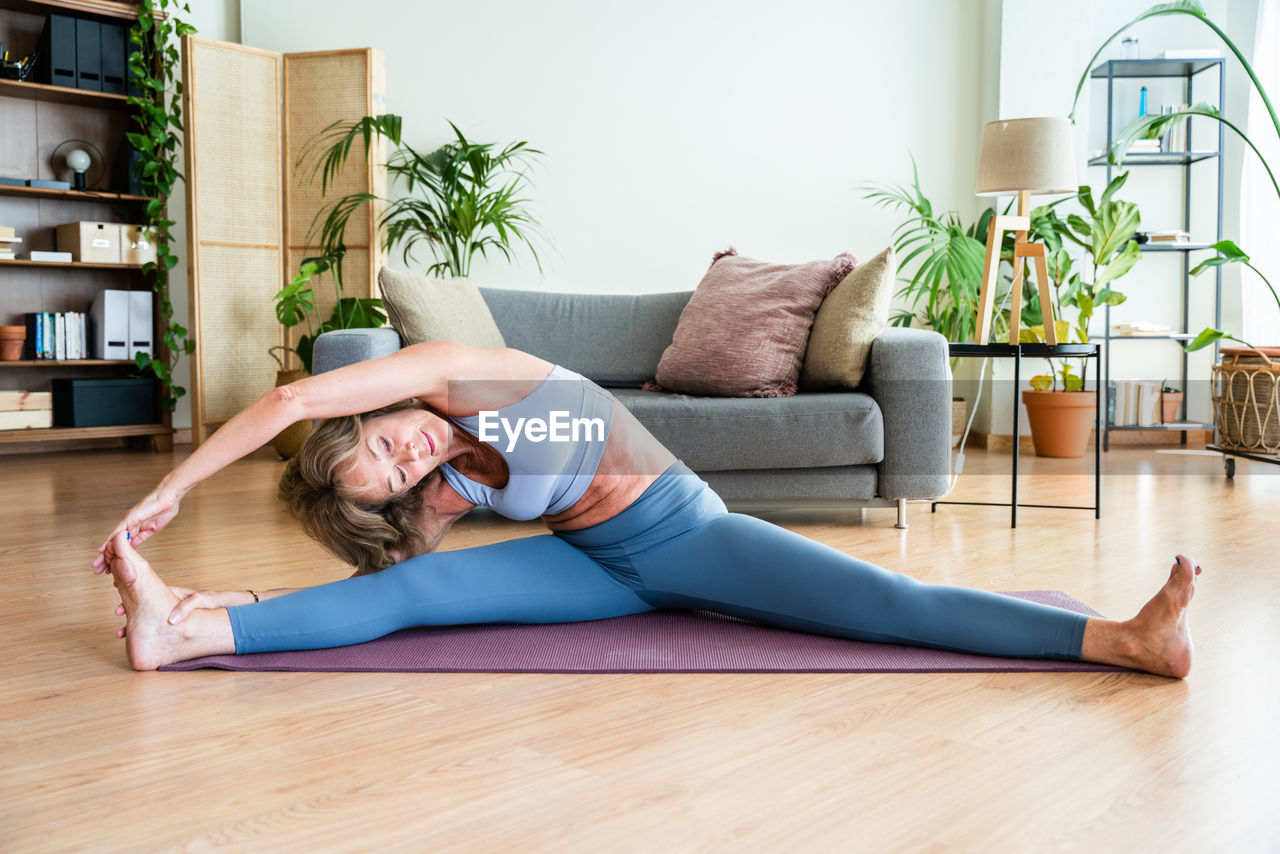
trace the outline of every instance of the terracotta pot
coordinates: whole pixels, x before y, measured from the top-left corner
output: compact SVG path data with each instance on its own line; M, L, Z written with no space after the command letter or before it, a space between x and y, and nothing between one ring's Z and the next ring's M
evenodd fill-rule
M308 420L294 423L280 432L270 443L273 448L282 459L289 459L298 452L303 442L311 431L312 423ZM276 387L282 386L309 376L305 370L277 370Z
M1096 412L1096 393L1092 391L1064 392L1023 390L1022 401L1027 407L1028 418L1037 455L1049 457L1078 458L1084 456Z
M1183 393L1179 392L1167 393L1163 391L1161 396L1162 412L1162 422L1167 423L1177 422L1178 418L1178 412L1183 399Z
M0 326L0 361L17 361L21 359L26 335L26 326L7 326Z

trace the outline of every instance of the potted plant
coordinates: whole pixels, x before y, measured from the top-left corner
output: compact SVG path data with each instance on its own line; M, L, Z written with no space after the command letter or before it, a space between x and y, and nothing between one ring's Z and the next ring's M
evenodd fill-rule
M305 322L307 331L297 337L294 347L279 345L269 348L269 353L279 364L276 386L282 386L311 374L314 342L319 335L331 330L380 327L387 321L379 299L341 297L341 259L347 250L343 246L325 255L304 259L298 272L286 287L275 295L277 318L287 331ZM286 428L272 440L272 446L284 460L295 454L310 431L310 422L303 421ZM335 304L327 320L321 320L312 283L313 278L327 272L333 276ZM300 367L290 367L289 354L295 356Z
M328 254L340 247L350 216L369 200L384 203L378 222L384 250L401 249L406 264L417 246L424 245L435 260L427 269L428 274L468 277L474 257L496 253L509 261L522 243L542 270L533 238L538 236L538 223L527 209L528 167L541 152L518 140L500 149L494 144L472 142L451 122L455 139L428 153L421 153L403 140L401 116L387 115L365 117L350 125L334 124L324 133L317 144L326 145L315 167L322 175L322 193L326 191L347 160L354 141L363 139L365 152L373 151L375 138L385 138L393 147L386 159L386 170L393 185L404 191L397 198L384 198L368 193L347 194L327 208L320 229L320 244Z
M1032 210L1031 233L1045 245L1058 342L1089 343L1088 324L1097 306L1120 304L1126 299L1111 284L1130 271L1141 257L1141 251L1132 238L1141 222L1137 204L1113 198L1128 178L1127 171L1114 178L1095 202L1091 187L1081 185L1075 198L1090 218L1072 212L1064 221L1055 210L1066 199ZM1030 389L1021 392L1037 454L1041 456L1078 458L1084 455L1097 406L1097 390L1085 390L1083 358L1079 376L1067 361L1049 359L1050 373L1032 376ZM1091 281L1080 273L1066 247L1069 243L1081 248L1090 265ZM1020 341L1044 341L1043 317L1020 331ZM1074 323L1066 318L1074 310ZM1043 314L1037 302L1036 312Z
M1216 428L1221 446L1232 449L1280 454L1280 393L1274 392L1280 379L1280 360L1273 360L1273 355L1280 355L1280 349L1256 346L1218 329L1206 328L1185 348L1189 353L1228 338L1245 346L1219 351L1223 358L1213 366L1212 394ZM1198 0L1179 0L1150 7L1111 35L1089 61L1079 81L1072 110L1073 119L1088 74L1105 47L1133 26L1149 18L1184 16L1200 22L1217 35L1241 64L1265 107L1276 135L1280 138L1280 120L1265 88L1243 53L1208 15ZM1217 121L1240 137L1259 159L1279 199L1280 181L1257 146L1236 124L1224 117L1216 107L1202 103L1166 115L1142 116L1124 129L1108 156L1112 164L1121 164L1130 146L1136 139L1158 137L1193 117L1203 117ZM1267 286L1280 311L1280 295L1266 277L1250 263L1250 256L1229 239L1211 245L1220 254L1196 266L1190 273L1198 275L1211 268L1238 262L1250 270Z

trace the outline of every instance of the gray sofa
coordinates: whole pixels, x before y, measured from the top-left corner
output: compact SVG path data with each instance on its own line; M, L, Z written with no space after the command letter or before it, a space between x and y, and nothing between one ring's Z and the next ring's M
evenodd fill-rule
M906 501L939 498L948 490L951 392L947 345L942 335L920 330L888 328L875 340L861 389L799 394L784 398L723 398L643 391L640 385L653 378L662 353L672 339L680 314L693 292L640 295L567 294L497 289L480 289L508 346L530 353L580 373L608 389L675 455L703 477L734 510L747 511L790 506L897 507L897 527L906 527ZM317 339L313 367L318 372L395 351L400 342L393 330L332 331Z

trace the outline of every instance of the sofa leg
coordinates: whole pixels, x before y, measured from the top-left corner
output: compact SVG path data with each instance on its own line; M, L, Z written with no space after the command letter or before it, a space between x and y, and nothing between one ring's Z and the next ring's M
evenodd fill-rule
M907 499L900 497L897 501L897 520L895 527L901 529L908 529L908 525L906 516L907 510Z

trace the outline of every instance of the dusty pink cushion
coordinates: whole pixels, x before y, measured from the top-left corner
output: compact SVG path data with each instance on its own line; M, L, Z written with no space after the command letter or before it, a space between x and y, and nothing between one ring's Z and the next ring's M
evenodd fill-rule
M832 260L793 265L771 264L737 255L734 249L716 255L710 268L681 314L671 345L667 347L657 368L656 387L689 394L750 397L782 397L796 394L796 385L814 317L823 299L858 263L852 255L844 253Z

